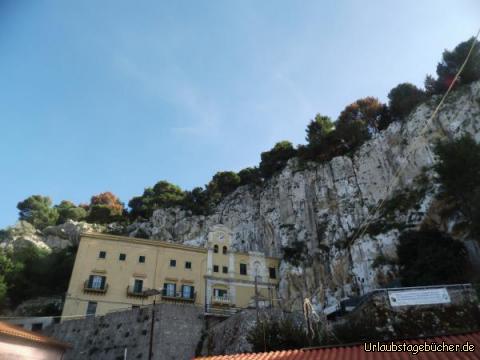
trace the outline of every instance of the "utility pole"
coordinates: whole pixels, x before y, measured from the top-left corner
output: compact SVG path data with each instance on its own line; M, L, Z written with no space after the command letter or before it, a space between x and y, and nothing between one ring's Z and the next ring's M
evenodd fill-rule
M153 359L153 340L154 332L155 314L155 299L153 300L152 313L151 327L150 336L149 351L149 355L148 359L151 360Z
M257 325L259 322L259 316L258 291L258 276L256 271L255 276L255 301L256 315L256 319Z

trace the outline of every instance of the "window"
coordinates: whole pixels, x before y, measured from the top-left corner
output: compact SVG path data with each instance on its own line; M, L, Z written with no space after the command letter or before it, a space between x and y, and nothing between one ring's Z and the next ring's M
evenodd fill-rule
M141 308L140 307L139 305L132 305L132 310L137 309Z
M214 297L218 297L222 298L227 296L227 290L222 289L218 289L214 288Z
M164 295L167 296L174 297L176 292L176 284L172 283L164 283Z
M227 246L223 246L222 252L224 253L222 254L227 254Z
M133 289L134 293L142 293L143 289L143 280L139 279L135 279Z
M228 274L228 267L227 266L223 266L222 268L222 272L226 274L227 272Z
M106 251L100 251L99 254L99 258L104 259L106 258Z
M125 261L126 257L126 254L122 253L120 253L119 258L120 261Z
M193 299L194 295L194 287L189 285L183 285L182 288L182 297L186 299Z
M43 323L33 323L31 329L33 331L41 331L43 327Z
M276 269L274 267L270 267L269 269L269 273L270 279L276 279Z
M102 289L102 291L105 287L106 278L105 276L95 275L90 275L88 282L88 288L93 289Z
M187 269L191 269L192 267L192 266L191 262L187 261L186 263L185 261L185 268Z
M170 262L170 267L176 267L176 260L175 259L171 259Z
M217 265L213 265L213 272L219 272L219 266Z
M94 316L96 312L97 304L97 302L89 301L87 305L86 315L89 316Z
M214 253L218 253L219 250L218 245L214 245Z
M247 266L246 264L242 264L241 262L240 267L240 274L243 275L247 275Z
M145 263L145 256L139 256L139 263Z

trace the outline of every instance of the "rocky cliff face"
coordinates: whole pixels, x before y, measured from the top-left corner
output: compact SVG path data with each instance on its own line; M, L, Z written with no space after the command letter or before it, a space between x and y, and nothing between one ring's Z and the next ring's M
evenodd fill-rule
M292 159L284 170L261 187L242 186L221 202L211 216L192 216L179 209L157 210L149 222L132 225L129 230L132 236L139 232L154 238L177 242L203 244L209 228L219 222L231 228L234 235L234 246L240 250L260 250L277 256L282 254L282 248L299 242L305 244L302 264L297 268L283 260L281 268L280 296L285 299L287 305L299 304L304 296L313 296L313 300L320 306L331 306L337 299L353 292L362 293L386 284L395 279L395 267L382 260L395 258L396 240L400 230L406 226L414 227L427 220L448 231L455 221L443 220L437 215L438 204L434 199L436 188L432 183L429 169L435 160L432 147L436 140L469 132L480 142L480 82L453 92L433 122L428 122L439 99L435 98L420 106L402 123L394 123L387 130L375 135L353 155L337 157L324 164L301 164ZM385 198L389 199L372 221L372 225L365 231L362 225L377 204Z
M439 203L434 198L436 189L431 180L432 172L428 170L435 161L432 148L436 140L469 132L480 142L480 82L453 92L433 122L428 121L439 99L435 98L420 106L402 123L393 123L387 130L375 135L354 154L335 158L323 164L301 164L293 158L284 170L260 187L248 186L241 187L224 199L210 216L193 216L179 209L157 210L148 222L131 224L125 231L131 236L139 236L176 242L203 245L210 227L219 223L228 226L234 233L234 247L240 250L258 250L280 256L285 245L299 248L301 263L296 267L282 260L280 292L286 306L300 305L303 297L308 296L320 307L333 305L340 298L353 293L362 293L387 284L395 279L395 267L387 260L395 258L396 240L401 229L417 226L426 220L450 232L456 219L443 219L438 215ZM78 228L85 225L69 223L70 232L65 236L57 234L58 228L47 229L44 242L54 247L57 239L76 239ZM362 226L382 199L388 199L367 228ZM456 233L469 247L476 246ZM62 234L68 233L67 229L59 229Z

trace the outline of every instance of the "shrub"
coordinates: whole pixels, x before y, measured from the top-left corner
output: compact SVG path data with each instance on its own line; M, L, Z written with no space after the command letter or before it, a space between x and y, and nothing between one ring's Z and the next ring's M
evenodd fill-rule
M221 172L217 172L207 186L207 190L211 199L216 202L232 192L240 185L241 180L239 175L234 172L228 171Z
M183 209L191 211L194 215L206 215L210 213L210 206L209 197L208 193L202 187L197 187L192 190L185 192L185 196L181 204L181 206Z
M9 269L4 276L7 286L7 293L12 305L15 306L24 301L39 296L43 296L62 295L67 289L69 280L75 258L76 248L72 247L61 250L50 252L40 249L31 243L28 243L22 247L14 248L10 253L4 253L9 262Z
M307 248L305 243L297 240L296 240L289 246L282 247L283 259L290 263L294 266L298 266L307 259Z
M84 207L77 206L73 203L69 201L63 200L60 204L55 206L56 209L59 215L57 222L57 224L62 224L66 221L70 219L70 220L79 221L85 219L87 215L87 211Z
M48 226L55 225L58 219L59 215L56 209L51 207L52 203L51 198L38 195L33 195L18 203L17 207L19 211L19 219L24 220L30 223L38 229L43 229Z
M475 236L480 236L480 145L469 135L465 135L455 140L439 143L435 147L435 152L438 157L438 161L435 165L434 168L438 175L437 180L439 182L441 194L456 205L468 222L471 231Z
M389 101L389 107L391 115L396 119L404 118L420 103L425 100L425 92L414 85L409 83L403 83L398 85L391 90L388 95Z
M354 121L342 121L338 120L335 133L336 142L340 143L339 148L341 149L341 153L344 154L355 150L368 140L371 136L368 127L364 122L356 120Z
M400 236L397 250L398 262L400 269L400 276L403 286L414 286L435 285L453 283L460 283L466 281L466 276L468 268L468 259L466 251L462 243L441 232L428 230L424 231L411 231L405 232Z
M262 183L262 180L261 173L258 167L250 167L243 169L237 174L240 178L240 185L246 185L251 184L258 185Z
M306 139L309 146L317 146L323 143L328 134L332 132L335 127L333 123L329 117L317 114L313 120L311 120L307 127L306 132L307 134Z
M457 82L459 84L467 84L480 79L480 47L477 40L473 37L468 40L459 44L451 51L445 50L442 55L442 59L440 63L438 63L436 71L438 76L436 80L429 76L428 75L424 85L428 94L436 94L441 93L447 90L465 60L473 42L475 42L474 49L469 60L463 70Z
M261 156L260 171L263 177L267 179L277 172L284 168L288 160L296 155L296 152L291 142L287 141L283 141L276 143L274 147L270 150L262 153Z
M145 218L150 218L152 215L154 210L162 208L166 208L176 206L180 206L184 200L185 194L183 190L179 187L166 181L159 181L151 188L146 188L142 196L135 197L130 200L128 204L130 208L130 214L132 218L136 218L140 217Z
M294 321L289 318L283 318L285 319L277 320L271 319L258 321L247 335L247 340L252 346L254 352L273 351L279 350L296 349L320 344L318 335L312 339L308 336L303 326L294 322Z

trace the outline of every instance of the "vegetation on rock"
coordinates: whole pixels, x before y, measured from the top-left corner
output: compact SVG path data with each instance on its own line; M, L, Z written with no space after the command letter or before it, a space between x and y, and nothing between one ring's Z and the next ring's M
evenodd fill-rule
M402 233L399 238L399 244L397 248L398 263L400 270L400 276L403 286L418 286L433 285L455 283L464 283L467 279L469 261L465 247L461 242L453 239L446 234L433 230L425 230L423 231L410 231Z
M473 236L480 241L480 145L469 135L465 135L460 138L453 140L437 144L435 148L435 152L438 157L438 161L434 167L438 175L437 181L440 185L441 195L449 202L454 204L464 217Z
M390 91L388 95L389 101L389 107L391 115L394 119L399 120L404 118L418 105L423 102L426 98L425 92L414 85L410 83L403 83L398 85Z
M474 41L475 45L470 59L467 63L460 77L456 86L464 84L468 84L472 82L480 79L480 47L477 40L473 37L468 40L459 44L451 51L445 50L442 55L442 60L438 63L436 71L437 75L437 79L434 79L432 76L428 75L425 80L425 88L428 95L443 93L450 85L466 58Z
M309 337L302 323L297 323L291 318L286 317L282 319L274 319L264 320L257 322L247 335L247 340L252 346L252 351L257 352L272 351L292 349L296 349L309 346L320 345L320 341L319 336Z
M52 208L52 202L50 198L45 196L39 195L33 195L18 203L17 207L19 211L19 220L24 220L32 224L38 229L43 229L48 226L56 224L59 217L58 211L54 208Z
M24 301L35 297L42 296L63 295L67 288L75 257L76 248L68 248L51 252L40 249L33 244L29 242L19 247L9 248L8 249L0 248L0 308L5 307L7 297L9 302L9 306L14 307Z

